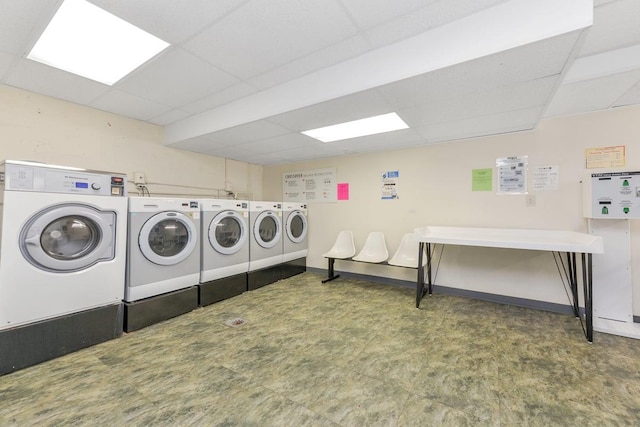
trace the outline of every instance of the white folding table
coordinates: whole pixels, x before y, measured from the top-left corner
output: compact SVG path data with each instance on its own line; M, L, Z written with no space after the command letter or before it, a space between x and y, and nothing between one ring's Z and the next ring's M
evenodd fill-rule
M603 237L570 231L555 230L457 227L429 226L414 229L414 234L419 243L419 255L417 285L416 307L418 308L422 299L427 293L432 295L432 245L440 244L533 250L549 251L561 257L562 253L566 253L567 267L562 270L560 274L564 274L570 286L573 299L572 303L574 314L579 318L577 265L576 258L577 254L581 254L581 266L585 303L585 336L589 342L593 342L592 298L592 254L603 253ZM423 256L425 252L427 257L427 264L423 267Z

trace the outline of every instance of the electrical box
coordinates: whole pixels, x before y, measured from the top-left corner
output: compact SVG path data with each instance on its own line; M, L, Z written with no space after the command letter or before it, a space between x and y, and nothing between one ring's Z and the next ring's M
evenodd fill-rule
M584 217L589 218L634 219L640 219L640 171L630 172L593 173L584 181L583 213Z

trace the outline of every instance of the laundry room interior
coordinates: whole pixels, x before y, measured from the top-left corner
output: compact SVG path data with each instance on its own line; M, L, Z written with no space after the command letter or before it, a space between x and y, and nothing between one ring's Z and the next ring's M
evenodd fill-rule
M178 398L168 412L169 403L152 403L144 391L148 384L134 383L140 398L128 414L113 413L100 420L215 425L284 425L283 414L260 405L276 397L293 413L288 425L506 424L539 420L556 423L567 421L560 412L577 404L589 406L578 393L567 398L559 384L550 394L562 400L539 395L507 396L497 385L483 399L458 391L431 393L356 366L369 352L382 352L375 342L385 330L372 326L388 299L393 320L403 319L405 326L389 335L406 333L406 328L441 330L470 343L463 329L474 321L459 323L447 319L480 305L495 314L501 306L536 330L506 340L505 354L518 348L521 364L530 362L526 352L555 367L556 377L569 373L560 356L580 361L599 383L592 388L613 400L609 415L597 404L579 415L599 422L637 423L640 387L640 5L633 0L541 1L538 5L522 0L485 1L464 13L463 1L450 11L456 17L402 36L398 25L426 18L420 12L446 15L445 11L428 9L439 1L402 1L396 8L375 2L380 11L368 12L364 1L331 0L321 16L343 35L332 38L315 26L307 43L288 57L279 49L262 52L266 46L232 28L242 19L269 29L268 19L291 24L291 34L279 29L269 43L302 30L322 7L305 3L292 9L300 21L292 24L258 0L229 1L209 7L215 19L196 19L198 7L187 7L182 16L198 29L172 27L170 1L160 1L155 20L143 18L148 2L138 8L108 1L87 1L170 41L170 48L111 86L26 58L38 35L65 1L50 1L41 13L35 1L7 6L12 11L0 19L0 32L15 35L0 42L0 160L22 167L68 167L70 171L125 176L123 198L129 201L117 217L122 297L111 320L119 324L105 336L69 351L65 337L42 344L51 350L32 350L47 332L27 332L30 326L75 314L67 311L10 326L9 304L0 282L0 396L7 396L9 408L0 409L0 425L42 421L64 422L76 406L67 401L60 410L38 413L28 408L14 378L34 381L23 386L33 392L43 385L33 378L66 368L72 377L74 356L101 372L104 366L119 368L118 346L133 346L147 339L150 350L177 346L180 340L206 353L187 332L215 324L212 336L240 340L238 348L266 339L265 348L275 351L269 337L285 349L299 337L282 313L307 308L309 317L294 317L299 323L315 328L319 317L340 315L319 330L338 334L349 319L350 303L364 304L354 309L359 336L346 338L336 367L377 384L393 384L394 392L372 396L348 386L333 395L328 373L319 395L349 403L329 405L307 396L298 382L245 371L222 359L214 367L241 376L243 390L260 390L266 397L256 400L247 397L247 413L228 407L219 382L221 413L202 406L181 413ZM149 217L175 208L198 225L184 232L198 234L190 255L194 268L176 273L176 267L146 258L138 236ZM321 143L302 132L320 127L396 112L406 122L406 129ZM235 210L234 232L248 236L232 265L204 261L221 256L208 244L217 226L211 222L225 209ZM382 232L388 255L381 263L328 256L341 232L350 231L356 253L364 249L369 233ZM594 238L593 248L552 248L551 242L514 243L520 231L574 233L580 238ZM287 211L303 210L304 241L287 259ZM324 172L330 187L288 194L287 177ZM592 191L598 179L631 181L622 203ZM276 248L265 246L255 221L259 213L273 209L275 233L280 233ZM405 269L388 261L411 233L413 265ZM471 24L481 25L504 14L517 28L475 33ZM239 37L207 57L201 47L225 30ZM487 323L495 327L487 341L497 346L510 328L506 313ZM493 243L479 243L471 235L481 229L516 232ZM419 47L456 32L445 49L421 48L434 58L414 61ZM564 346L549 363L544 356L546 332ZM520 187L514 190L501 163L516 160ZM278 363L303 364L312 357L298 347ZM255 64L230 50L255 42ZM20 256L23 247L12 241L0 248L0 265L12 250ZM430 344L418 337L405 351L423 350L429 359ZM463 236L429 240L440 226ZM11 218L21 239L31 218ZM21 274L4 267L0 279L19 282ZM224 70L211 58L215 53L236 62ZM552 14L562 17L543 25L522 24ZM137 381L157 373L124 370ZM24 190L4 187L18 180L3 176L2 193ZM189 81L189 64L207 64ZM36 356L23 356L6 346L22 346ZM129 270L147 259L154 265L134 273ZM440 367L457 357L450 352L435 362ZM428 409L412 400L422 397L435 401ZM430 317L440 298L445 299L439 317ZM601 315L607 309L621 312L622 320ZM46 286L48 274L60 275L52 266L39 280ZM396 25L382 42L384 23ZM206 86L206 74L225 82ZM264 321L256 336L242 334ZM23 23L11 23L10 14L25 16ZM154 100L148 94L175 85ZM395 402L377 407L356 401ZM331 54L323 50L339 42L345 43ZM161 390L158 399L170 400L174 394ZM265 329L270 315L282 322ZM274 9L285 10L293 4L283 0ZM273 302L272 312L256 301ZM79 422L90 424L91 409ZM52 208L43 201L34 211ZM477 36L477 46L462 47ZM55 408L54 398L40 403Z

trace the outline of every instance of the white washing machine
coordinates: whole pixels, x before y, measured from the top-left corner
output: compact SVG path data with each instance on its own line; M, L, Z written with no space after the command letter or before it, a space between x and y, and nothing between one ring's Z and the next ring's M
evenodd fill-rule
M199 238L200 234L200 209L198 200L175 198L129 197L129 223L127 277L125 293L125 301L132 302L193 286L199 284L200 270Z
M287 202L283 204L283 221L285 232L283 238L283 262L286 262L306 257L308 253L307 232L308 234L307 209L307 204L294 202Z
M247 289L252 290L281 279L280 266L282 262L282 206L281 202L261 201L249 201L250 211L250 251L249 272L247 278Z
M121 304L124 292L127 210L126 175L97 172L30 162L6 161L0 164L0 183L2 187L2 224L0 254L0 330L106 305Z
M127 206L126 175L18 161L4 161L0 166L0 375L42 362L120 336L123 330L123 304L126 252Z
M127 267L125 295L124 331L130 332L190 311L198 307L198 286L200 275L200 208L198 199L173 198L129 197L129 217Z
M201 264L199 294L199 304L203 306L226 299L246 291L246 274L249 268L249 202L240 200L218 199L200 199L202 232L201 239Z
M308 209L307 204L298 202L283 202L283 221L284 231L282 240L283 242L283 262L281 270L282 279L302 273L306 271L306 257L308 253L308 242L307 238L308 230L308 223L307 219Z

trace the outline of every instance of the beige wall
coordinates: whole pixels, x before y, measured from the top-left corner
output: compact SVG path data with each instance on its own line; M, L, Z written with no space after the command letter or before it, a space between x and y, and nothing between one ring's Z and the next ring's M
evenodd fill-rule
M133 180L133 172L144 172L152 196L169 196L190 195L206 197L224 196L225 181L231 183L231 188L241 198L261 199L262 195L262 167L162 146L162 127L66 102L0 84L0 159L27 160L99 170L127 173L129 180ZM130 195L138 195L134 185L130 183L128 187Z
M347 229L354 230L357 248L361 247L369 231L385 231L390 254L396 250L403 234L424 225L470 226L573 230L587 232L587 222L582 216L581 180L586 173L597 171L585 169L585 148L616 145L627 145L627 170L640 170L640 107L631 107L583 115L545 120L533 131L429 145L420 148L336 158L264 169L264 195L266 199L280 199L282 195L281 176L282 172L332 167L337 168L337 181L350 183L350 201L312 204L309 209L309 267L326 268L326 260L320 256L330 248L339 230ZM447 246L439 270L436 283L447 286L563 304L567 304L567 296L563 289L551 253ZM560 174L559 190L535 192L536 205L527 208L525 195L497 195L493 192L471 192L471 169L494 167L497 157L528 155L529 171L535 166L558 165ZM415 271L391 267L337 261L336 269L415 281ZM634 267L634 314L640 314L640 221L632 221L632 253ZM381 201L381 171L400 170L398 201Z

